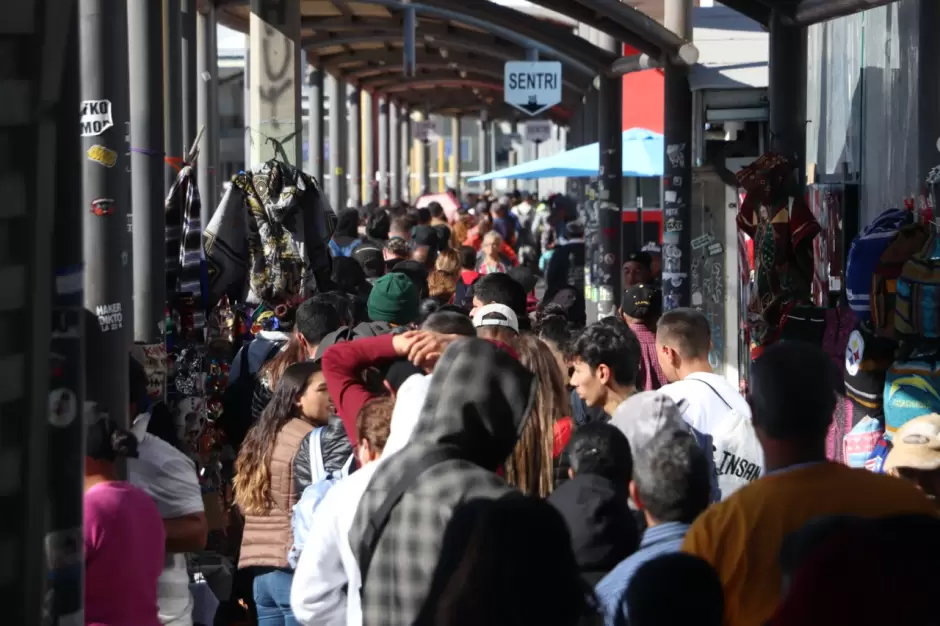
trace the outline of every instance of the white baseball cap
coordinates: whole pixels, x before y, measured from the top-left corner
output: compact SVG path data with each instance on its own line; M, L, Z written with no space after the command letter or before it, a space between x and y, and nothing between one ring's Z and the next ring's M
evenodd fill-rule
M512 309L505 305L497 303L492 303L481 307L476 310L473 315L473 323L474 327L478 328L486 326L497 326L509 328L518 334L519 330L518 319L515 313ZM486 317L491 314L500 314L498 316Z

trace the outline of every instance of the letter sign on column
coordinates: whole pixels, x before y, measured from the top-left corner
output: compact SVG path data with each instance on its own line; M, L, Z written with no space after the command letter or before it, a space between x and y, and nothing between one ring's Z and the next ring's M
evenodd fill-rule
M510 61L505 64L504 75L504 98L507 103L533 116L538 114L560 103L562 99L562 67L560 62L554 61L546 62Z
M81 136L86 137L99 136L113 126L112 108L110 100L89 100L81 102L81 115L80 122Z

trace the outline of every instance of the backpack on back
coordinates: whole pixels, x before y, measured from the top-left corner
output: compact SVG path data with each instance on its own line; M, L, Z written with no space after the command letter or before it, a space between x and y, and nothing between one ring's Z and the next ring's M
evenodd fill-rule
M345 246L341 246L332 239L329 240L329 247L332 257L351 257L354 250L360 245L361 242L359 238L355 239Z
M904 264L896 284L895 314L894 319L895 329L900 336L913 336L932 339L940 338L940 237L932 235L923 248Z
M228 441L237 451L254 421L251 411L253 394L257 385L257 375L264 363L268 361L278 354L285 344L281 343L274 343L265 356L257 370L251 372L249 362L249 352L252 341L243 345L239 354L239 373L238 378L230 382L223 395L223 408L221 422Z
M897 281L901 274L905 264L917 253L923 249L929 238L929 232L923 225L913 224L899 230L897 235L885 249L880 258L872 275L871 302L871 319L875 333L881 336L893 338L895 334L895 320Z
M309 448L311 483L304 490L300 498L293 508L292 513L293 543L288 554L288 563L295 568L306 541L311 532L313 516L318 506L332 486L351 472L355 456L351 453L342 468L334 471L325 470L322 448L322 437L327 426L319 426L309 433Z
M894 433L910 420L923 415L940 412L940 350L933 346L917 347L907 358L898 360L892 364L887 374L884 391L885 438L890 441Z
M872 275L883 253L896 237L901 228L911 223L913 218L912 212L901 209L889 209L877 217L864 231L857 235L850 245L845 273L846 291L849 305L861 322L870 318L871 311Z

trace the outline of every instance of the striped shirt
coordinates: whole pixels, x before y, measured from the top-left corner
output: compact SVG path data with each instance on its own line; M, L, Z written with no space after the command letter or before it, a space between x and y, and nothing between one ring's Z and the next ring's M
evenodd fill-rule
M648 528L644 533L638 550L619 564L598 583L595 593L606 626L616 626L628 623L628 611L625 599L625 595L633 576L640 566L665 554L679 552L690 525L678 522L667 522Z
M636 381L638 389L642 391L653 391L657 390L668 382L658 360L655 343L656 335L646 325L639 323L630 323L629 326L639 340L641 351L640 365Z

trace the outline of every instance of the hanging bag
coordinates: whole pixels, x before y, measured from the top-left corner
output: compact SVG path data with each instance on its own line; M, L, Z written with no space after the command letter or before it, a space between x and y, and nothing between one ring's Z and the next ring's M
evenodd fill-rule
M861 233L853 240L850 246L846 268L846 293L849 305L860 321L868 320L871 313L872 276L883 253L896 237L901 228L911 223L913 216L911 212L903 209L889 209L880 215Z
M906 263L917 253L923 249L929 238L929 233L923 225L914 224L901 229L882 254L872 276L871 303L871 316L874 332L881 337L895 338L895 322L897 282Z
M897 280L894 323L895 329L900 336L934 339L940 338L940 237L933 233L924 246L905 263Z

